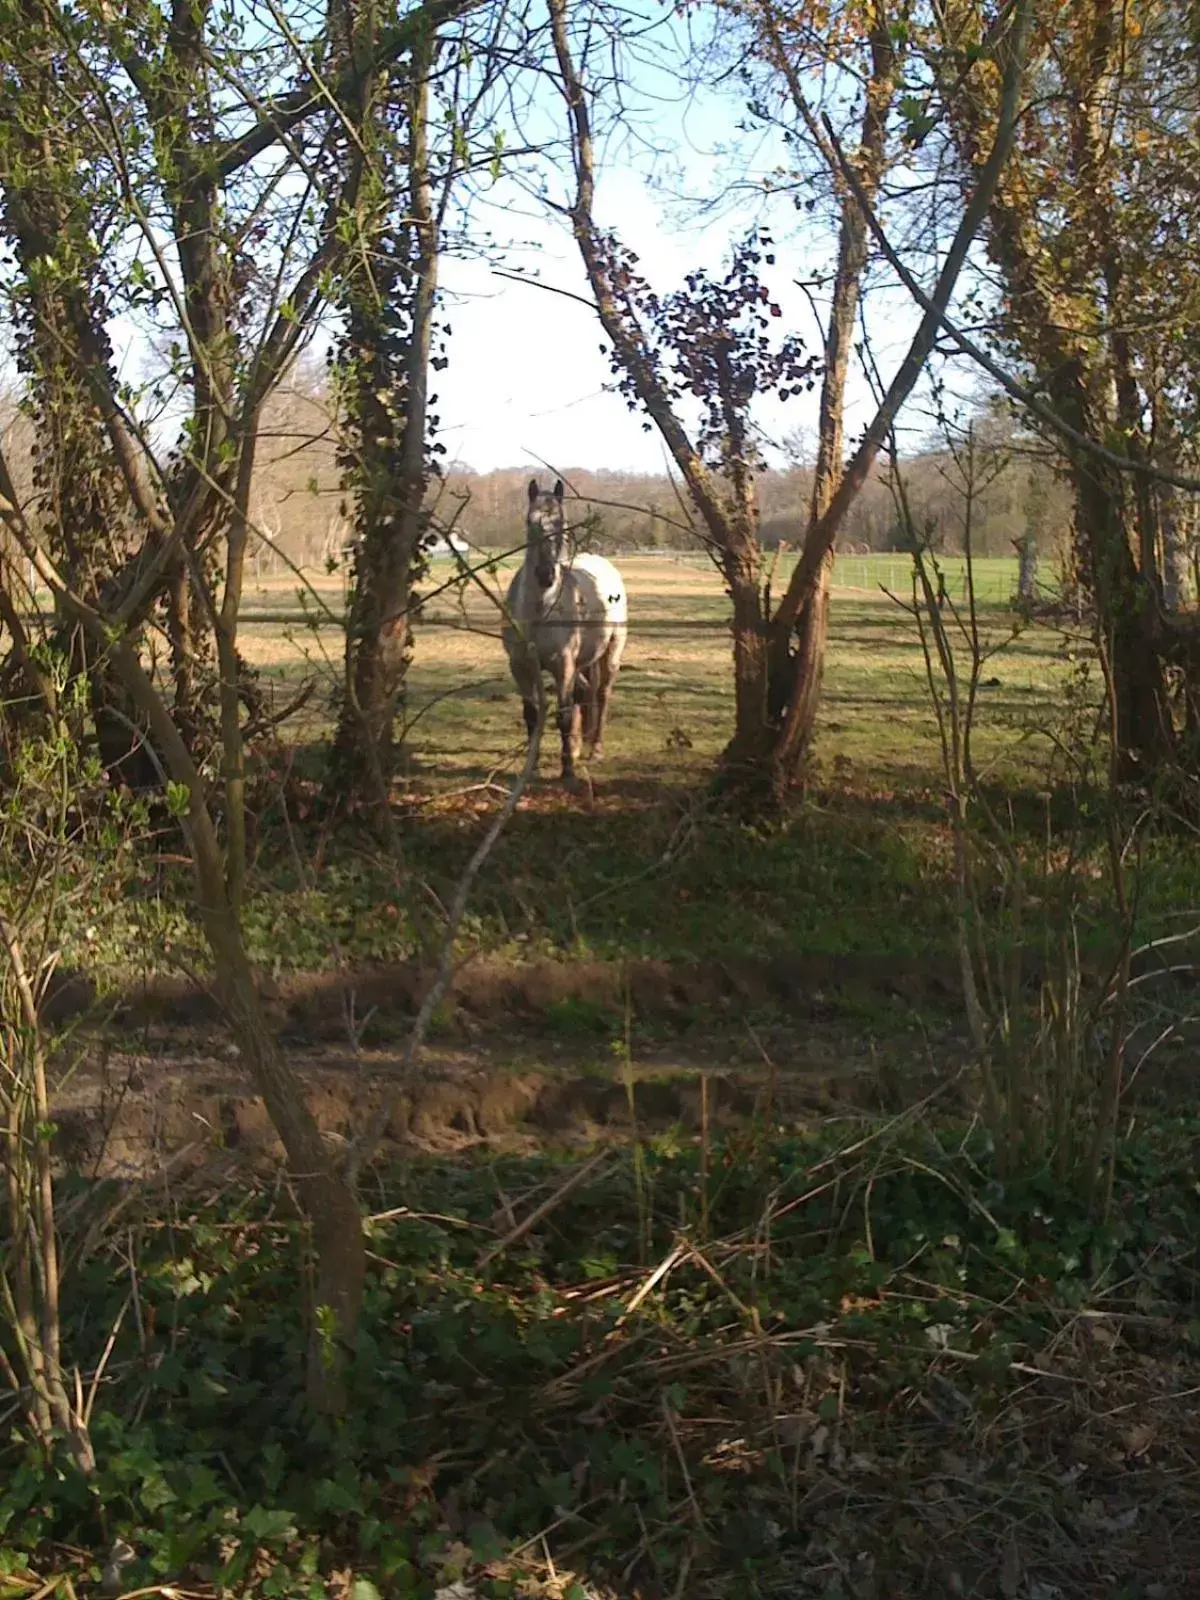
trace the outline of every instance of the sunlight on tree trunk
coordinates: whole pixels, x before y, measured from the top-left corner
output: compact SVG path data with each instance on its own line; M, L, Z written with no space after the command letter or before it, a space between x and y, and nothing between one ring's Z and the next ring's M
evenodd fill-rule
M888 117L895 95L900 61L886 3L868 8L869 76L855 162L862 194L843 188L837 264L825 337L817 451L808 536L815 537L844 473L844 428L845 396L855 324L867 260L868 226L863 201L875 203L886 162ZM785 616L773 626L770 653L772 683L770 697L776 730L771 754L775 787L782 792L799 777L812 741L819 709L828 636L829 598L834 558L832 538L821 558L814 581L793 623ZM781 36L779 19L772 10L760 12L770 60L787 85L800 120L812 117L795 66Z
M1025 126L1011 168L989 207L989 246L1005 287L1003 333L1023 351L1056 415L1073 433L1065 447L1075 499L1076 566L1095 604L1098 635L1112 674L1113 735L1120 777L1146 785L1195 760L1172 687L1173 668L1181 668L1182 698L1191 705L1200 639L1192 618L1175 615L1165 602L1166 574L1160 569L1161 501L1151 478L1156 450L1170 455L1173 430L1167 399L1184 379L1176 370L1183 349L1158 338L1171 313L1146 314L1145 299L1180 290L1193 296L1191 256L1180 260L1167 279L1147 276L1170 250L1173 234L1154 223L1155 208L1174 206L1170 191L1159 197L1146 156L1163 133L1155 111L1156 81L1171 95L1170 19L1161 14L1153 28L1097 0L1071 9L1041 98ZM960 81L949 103L950 124L964 165L973 165L996 117L994 87L983 77ZM975 0L955 0L946 15L947 33L958 49L985 38L987 21ZM1054 193L1052 237L1048 238L1044 199ZM1106 459L1100 450L1116 451L1129 465ZM1132 164L1140 174L1132 192L1127 180Z

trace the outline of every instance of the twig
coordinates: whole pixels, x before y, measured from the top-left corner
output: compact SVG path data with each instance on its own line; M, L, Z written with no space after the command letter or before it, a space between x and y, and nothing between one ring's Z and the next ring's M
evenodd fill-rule
M696 1498L672 1409L665 1392L660 1396L662 1409L671 1439L680 1467L690 1508L698 1530L703 1539L708 1535L702 1511Z
M610 1339L615 1335L622 1325L638 1308L654 1289L688 1253L686 1244L681 1242L674 1247L671 1251L645 1279L626 1305L625 1310L617 1320L609 1334Z
M350 1146L345 1163L345 1177L352 1188L356 1186L363 1168L374 1158L404 1088L410 1081L434 1013L448 987L454 970L454 943L466 908L473 883L514 811L537 767L545 718L545 697L540 693L538 718L530 738L525 763L513 782L508 795L470 859L458 883L451 905L436 975L424 997L406 1043L398 1082L383 1098L361 1137Z

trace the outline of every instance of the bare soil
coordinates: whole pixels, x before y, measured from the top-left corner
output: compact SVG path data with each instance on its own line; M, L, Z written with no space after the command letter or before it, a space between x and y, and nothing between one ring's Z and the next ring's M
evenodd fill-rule
M459 1150L479 1145L519 1150L546 1143L581 1143L680 1126L686 1133L700 1130L702 1094L714 1133L766 1117L777 1126L852 1105L884 1104L930 1072L904 1040L878 1039L844 1010L848 1002L894 1004L900 1017L923 1005L948 1006L953 993L950 975L905 963L809 958L771 963L468 962L457 974L414 1080L404 1081L403 1044L430 975L413 964L263 980L263 996L292 1064L300 1074L319 1125L332 1141L345 1142L384 1098L395 1098L386 1138L393 1150ZM204 1162L221 1150L253 1161L277 1159L280 1150L262 1101L253 1093L211 993L187 980L161 978L101 1001L83 974L67 974L46 1001L52 1022L76 1025L65 1033L53 1110L63 1164L97 1176L149 1176L164 1166ZM956 1040L939 1049L939 1075L953 1071ZM629 1082L623 1066L626 1004L631 1021Z

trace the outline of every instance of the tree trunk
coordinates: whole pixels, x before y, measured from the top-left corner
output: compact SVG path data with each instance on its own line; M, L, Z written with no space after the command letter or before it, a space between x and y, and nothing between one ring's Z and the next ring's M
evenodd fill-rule
M98 365L110 370L113 352L105 334L95 332L106 296L79 175L69 149L47 133L51 117L66 114L61 78L65 70L51 14L28 8L16 24L20 44L9 44L22 72L20 85L11 82L0 106L9 135L0 164L5 229L11 239L20 276L16 299L20 368L27 377L36 420L33 445L35 485L39 492L41 525L51 558L77 593L93 598L116 564L129 523L125 482L112 456L106 421L84 377ZM140 741L136 727L117 734L111 708L130 709L104 658L89 646L73 619L61 617L48 643L65 663L68 678L86 680L98 746L113 779L123 776L112 754L119 743L124 762ZM29 642L6 592L3 609L12 654L2 676L38 680L43 704L52 712L75 702L54 692L51 677L32 665ZM70 263L70 276L45 273L47 259ZM22 97L42 110L36 125L21 108ZM84 738L87 729L77 722L72 734ZM4 492L17 505L10 482Z
M756 790L767 775L761 771L770 753L770 727L768 717L768 660L762 593L757 566L749 562L737 565L727 580L731 597L734 664L735 732L722 757L722 766L738 786Z
M200 682L201 646L195 631L194 597L187 567L181 562L175 566L164 597L166 631L169 651L174 716L189 750L200 758L199 740L203 718L202 693Z
M1036 535L1032 533L1026 533L1020 540L1016 541L1019 561L1017 591L1018 602L1023 605L1030 605L1036 599L1038 562L1038 547Z
M837 267L825 341L816 462L806 545L820 531L826 543L812 584L792 620L785 609L775 623L770 650L771 674L770 700L775 729L773 752L774 787L781 792L797 780L810 750L820 703L827 642L834 538L821 526L843 477L845 391L863 274L867 261L868 225L863 206L874 202L885 163L888 114L895 95L897 52L884 5L875 10L870 38L871 68L855 164L861 188L860 196L843 186ZM773 39L798 109L804 114L806 103L777 32Z
M1032 0L1017 0L995 51L1003 66L995 138L978 174L915 336L849 464L840 463L841 397L867 236L871 182L877 183L892 95L895 43L886 18L872 12L872 75L858 160L842 165L808 103L774 17L762 19L773 62L787 77L799 115L831 166L846 182L838 276L839 301L831 329L833 377L828 381L827 424L823 440L832 480L819 491L828 501L811 522L805 546L772 622L765 652L765 695L755 685L759 649L746 643L761 597L751 600L747 576L735 551L739 500L728 501L682 426L654 344L639 320L637 274L610 234L601 233L594 221L594 151L587 99L568 47L564 0L550 0L552 34L571 120L576 191L570 215L601 323L612 345L613 365L656 425L682 475L714 546L720 550L734 601L738 700L748 719L757 705L784 721L769 758L772 794L792 779L812 731L827 629L827 567L838 529L931 355L955 286L1007 160L1018 119ZM738 732L733 749L757 740L747 725ZM801 648L792 647L812 599ZM730 462L748 459L732 448ZM797 677L811 667L806 682Z
M301 1084L281 1054L264 1015L236 914L228 896L221 847L205 800L203 781L169 711L130 646L122 640L112 646L113 665L162 751L168 774L188 792L186 832L194 863L198 907L213 960L218 995L251 1078L280 1137L302 1207L311 1224L316 1273L314 1314L309 1343L308 1385L310 1401L321 1412L338 1415L345 1406L345 1363L357 1333L366 1273L365 1241L360 1210L354 1193L336 1165L305 1100ZM94 614L88 619L90 631L103 638L104 624Z
M408 208L404 224L396 226L390 209L373 224L381 236L398 232L391 254L380 248L372 260L370 273L352 278L345 357L349 413L358 438L347 460L349 484L355 496L357 544L347 620L346 675L330 768L330 787L339 802L369 799L385 805L397 758L395 726L411 652L411 617L414 583L424 565L420 546L428 524L423 507L428 478L428 382L438 281L440 222L433 209L427 138L428 78L437 41L430 36L415 52L408 108ZM368 148L380 156L387 139L380 110L367 105L361 117Z
M775 696L786 686L791 696L781 708L775 722L775 736L772 757L776 771L775 784L781 791L797 782L810 750L820 704L827 647L831 582L834 554L831 548L822 559L815 586L805 602L789 645L786 674L776 674L772 689Z
M1030 136L1008 180L993 193L990 209L990 255L1001 271L1006 295L1006 333L1024 350L1059 418L1078 437L1104 444L1118 437L1134 466L1150 462L1143 397L1129 329L1136 310L1136 281L1126 281L1133 262L1120 229L1120 177L1113 164L1109 95L1125 70L1127 37L1110 6L1071 8L1067 35L1056 57L1061 77L1061 149L1051 149L1040 110L1029 120ZM1113 755L1121 780L1149 784L1177 762L1180 747L1173 723L1157 552L1157 506L1145 472L1124 472L1078 449L1072 451L1069 472L1075 496L1076 565L1094 600L1097 630L1110 675ZM965 76L950 106L963 166L972 166L993 114L985 78L971 89ZM1048 248L1035 197L1044 191L1041 160L1055 163L1055 185L1068 199L1059 232L1071 242L1069 271L1056 278L1056 252ZM968 48L985 37L984 13L974 0L955 1L945 14L956 48Z
M1193 507L1182 502L1181 491L1165 488L1162 493L1160 516L1162 547L1162 584L1164 609L1169 613L1178 612L1186 601L1189 578L1189 549L1188 524Z
M351 1188L337 1168L306 1103L299 1082L285 1062L266 1020L237 923L224 891L219 860L204 849L196 854L204 928L214 960L219 998L249 1074L284 1145L290 1172L310 1227L316 1272L307 1358L307 1384L310 1403L320 1414L341 1415L346 1405L345 1367L357 1334L366 1277L366 1251L360 1207Z
M1119 778L1123 781L1147 783L1173 760L1176 745L1165 665L1156 641L1159 601L1155 586L1147 583L1135 564L1131 534L1128 527L1129 487L1118 472L1090 459L1074 462L1072 471L1077 503L1076 529L1085 544L1088 579L1096 605L1097 624L1108 651L1111 675L1113 728Z
M594 149L587 97L569 48L564 0L549 0L553 39L570 115L577 188L571 214L574 234L594 298L599 320L613 347L614 362L659 431L685 483L721 567L732 602L735 693L735 733L722 758L721 782L756 792L761 783L769 750L768 698L769 664L752 476L744 449L732 448L734 491L731 496L707 465L682 422L627 288L627 268L616 251L614 239L597 228L594 216Z

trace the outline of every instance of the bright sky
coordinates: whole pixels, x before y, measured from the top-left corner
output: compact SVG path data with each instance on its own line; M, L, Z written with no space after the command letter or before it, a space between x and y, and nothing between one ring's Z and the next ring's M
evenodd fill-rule
M505 174L472 205L472 228L491 233L491 264L478 255L443 259L443 318L451 327L448 369L434 376L445 456L481 471L504 467L662 472L667 463L663 444L615 391L578 251L564 221L530 194L528 163L523 182ZM821 339L809 295L795 280L832 272L836 241L786 195L765 196L762 180L789 165L781 137L746 128L745 89L733 78L723 92L699 92L679 82L665 53L657 66L644 59L633 68L627 92L631 131L598 139L597 221L614 227L659 295L682 287L686 273L699 265L719 274L728 263L731 243L753 222L769 221L776 244L777 265L763 270L783 313L778 329L799 331L816 353ZM899 285L872 289L865 311L875 361L887 382L916 329L917 312ZM771 465L784 460L779 443L799 430L814 439L818 398L816 391L784 402L761 400L754 415ZM551 126L562 135L562 97L542 81L523 111L524 126L504 128L509 146L537 142ZM847 412L848 446L875 409L864 375L852 363ZM113 328L124 374L134 376L146 350L143 333L132 325ZM902 421L902 445L912 446L930 430L919 392ZM571 172L544 173L554 199L570 199ZM670 14L657 0L630 0L645 16ZM169 405L155 432L179 417ZM520 283L501 274L513 271L526 275Z
M482 262L451 261L445 267L446 316L452 327L449 368L437 377L442 439L450 456L480 471L523 464L655 472L663 469L665 451L657 433L647 433L616 392L607 359L599 353L604 333L591 307L537 285L537 281L586 299L588 287L573 239L555 220L522 218L521 235L538 240L540 250L513 251L532 281L516 284ZM685 274L701 261L714 272L724 266L732 236L742 231L725 218L685 228L665 217L661 200L635 171L608 173L601 186L605 216L618 219L621 238L638 253L644 274L661 294L682 286ZM896 291L867 312L879 360L888 376L904 351L917 321L907 296ZM800 275L800 249L780 239L780 273L773 289L786 315L780 326L800 327L817 349L815 326L804 295L785 277ZM768 439L777 441L799 428L816 429L816 392L786 402L762 401L755 417ZM866 382L857 371L851 379L848 434L865 424L873 408Z
M531 283L513 283L481 261L452 260L443 267L447 317L452 327L449 368L437 377L442 439L449 457L481 471L518 465L656 472L664 468L664 446L613 390L609 365L598 349L604 334L591 307ZM640 256L641 270L660 295L681 287L686 273L699 264L718 272L727 262L730 243L757 217L769 217L779 250L772 289L785 314L778 327L800 329L815 350L820 344L808 299L793 280L833 265L832 241L819 239L785 196L766 203L760 192L705 222L694 213L727 185L731 171L748 190L785 159L781 139L736 130L746 108L734 85L725 97L687 93L677 83L664 95L660 77L646 103L652 106L651 136L683 167L672 179L670 199L637 156L600 166L596 213ZM588 287L574 242L564 222L539 209L516 185L503 180L476 213L500 242L531 241L535 249L510 245L504 270L522 270L543 283L587 299ZM868 319L877 359L887 380L910 340L917 320L910 298L898 287L868 302ZM767 439L777 442L800 427L815 433L817 394L781 402L764 401L755 418ZM852 439L874 409L866 382L857 371L851 379L847 436ZM560 176L560 198L566 198L570 174ZM913 417L917 433L927 432L927 419Z

